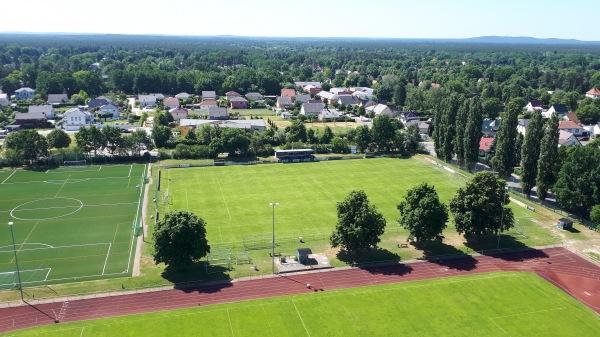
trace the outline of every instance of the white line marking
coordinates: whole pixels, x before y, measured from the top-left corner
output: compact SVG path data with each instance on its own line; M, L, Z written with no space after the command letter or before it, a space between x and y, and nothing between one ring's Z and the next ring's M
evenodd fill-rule
M12 172L1 184L4 184L12 175L16 173L16 170Z
M112 246L112 242L110 242L105 261L102 272L102 275L106 274L105 273L105 271L106 267L110 252Z
M44 281L47 281L48 279L48 277L50 273L52 268L48 268L48 271L45 277Z
M185 190L186 198L187 210L190 211L189 202L188 196L187 189Z
M102 168L102 167L101 165L98 170L99 172Z
M48 170L44 173L48 173L50 171Z
M229 309L227 309L227 311L228 319L231 331L232 336L236 337L235 336L231 322L230 313L229 314Z
M80 335L80 337L83 336L83 332L84 332L85 327L86 326L82 327Z
M47 249L72 248L75 247L98 246L96 245L108 245L111 243L95 243L93 244L81 244L77 245L61 246L53 246L41 248L21 249L20 249L16 252L31 251ZM0 253L13 253L13 250L9 250L7 251L0 251ZM8 247L12 247L12 244L11 246Z
M230 220L232 219L227 203L223 193L221 185L219 180L217 177L216 181L217 180L220 190L222 198L224 203Z
M68 181L71 175L70 174L61 186L57 193L55 194L54 198L56 198L61 191L62 189Z
M132 171L133 165L131 165L130 168L129 172L128 177L131 177L131 173Z
M309 333L303 320L296 305L294 300L292 300L292 302L300 319L303 326L308 336L310 337L310 333Z
M135 226L138 221L138 217L140 213L140 207L142 206L145 195L143 193L145 189L143 185L145 184L142 184L139 189L140 190L138 200L138 206L136 210L136 214L134 222L132 228L131 241L130 246L130 250L127 267L125 273L129 273L131 262L134 244L135 237ZM147 167L148 166L144 165L144 169L142 174L142 178L145 171L146 172ZM132 164L131 167L132 169ZM130 171L131 173L131 168Z

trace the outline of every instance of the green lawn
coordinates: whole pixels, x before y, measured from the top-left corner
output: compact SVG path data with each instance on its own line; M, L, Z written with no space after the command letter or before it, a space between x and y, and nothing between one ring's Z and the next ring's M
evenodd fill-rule
M77 280L89 280L110 277L122 277L130 274L131 256L135 243L132 237L140 193L138 188L145 165L124 165L120 166L91 166L79 168L65 167L46 171L4 170L0 171L0 273L0 289L10 287L16 280L14 271L16 267L8 222L14 222L13 228L22 281L28 286Z
M192 335L223 336L408 336L600 336L600 322L596 314L577 301L534 274L512 272L483 274L322 292L162 312L54 325L6 333L6 336L186 336Z

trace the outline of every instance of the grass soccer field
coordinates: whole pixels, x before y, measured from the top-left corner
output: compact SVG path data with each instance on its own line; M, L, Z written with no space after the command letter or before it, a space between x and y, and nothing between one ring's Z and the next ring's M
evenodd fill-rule
M86 280L125 275L130 272L135 242L133 226L140 208L140 185L145 165L63 167L46 171L0 170L0 289L13 287L17 281L16 266L11 237L9 222L13 222L14 237L23 286L62 282L73 280Z
M595 313L535 274L512 272L482 274L313 293L161 312L48 326L7 333L11 336L185 336L191 335L222 336L397 336L598 336L600 332L600 321Z
M161 181L162 195L167 187L169 191L169 203L162 208L166 210L187 210L195 213L207 221L207 236L212 243L239 241L246 236L272 233L272 209L269 202L279 202L275 210L275 224L277 236L320 234L329 235L333 230L337 220L336 203L341 201L353 190L364 190L371 201L386 218L389 227L399 228L396 220L399 216L397 206L408 189L422 182L428 182L434 185L442 200L447 202L464 182L459 180L451 173L418 159L383 159L332 161L305 163L172 169L163 169Z

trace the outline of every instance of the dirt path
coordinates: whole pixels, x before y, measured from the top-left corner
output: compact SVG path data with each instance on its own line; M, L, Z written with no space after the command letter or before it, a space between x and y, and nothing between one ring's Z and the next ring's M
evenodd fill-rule
M4 332L34 326L93 319L192 307L221 303L319 291L324 291L370 285L393 283L488 272L509 271L527 271L536 273L579 300L596 312L600 314L600 266L596 265L564 248L548 248L513 252L492 256L469 256L458 259L427 262L423 261L368 268L341 268L318 272L309 272L276 276L208 285L185 289L153 290L125 295L77 300L63 300L52 303L33 304L10 308L0 309L0 332ZM311 283L311 289L307 288L306 283Z

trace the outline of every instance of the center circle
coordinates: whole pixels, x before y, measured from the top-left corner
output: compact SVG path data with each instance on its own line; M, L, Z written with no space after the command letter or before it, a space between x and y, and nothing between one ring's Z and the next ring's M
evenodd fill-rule
M67 216L79 211L83 206L83 202L80 200L72 198L59 197L57 198L46 198L30 201L17 206L10 211L10 216L15 219L27 221L28 220L50 220Z

